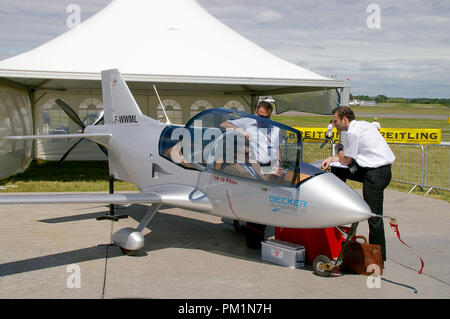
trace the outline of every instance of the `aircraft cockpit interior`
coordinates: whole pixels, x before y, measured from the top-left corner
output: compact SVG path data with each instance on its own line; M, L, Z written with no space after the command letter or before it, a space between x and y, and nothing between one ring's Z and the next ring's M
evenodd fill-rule
M306 176L316 175L322 172L318 169L301 175L301 170L304 165L301 161L302 155L302 145L301 132L289 127L266 118L238 111L221 108L213 108L202 112L193 117L184 127L171 125L167 126L162 133L159 145L160 155L184 168L209 171L215 174L219 174L267 183L274 183L280 186L294 187L304 180Z

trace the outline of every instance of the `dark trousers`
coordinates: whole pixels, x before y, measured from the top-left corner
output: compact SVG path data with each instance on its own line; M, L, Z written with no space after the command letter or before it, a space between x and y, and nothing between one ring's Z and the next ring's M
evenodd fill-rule
M363 197L373 213L379 215L383 215L384 190L389 184L392 178L391 165L386 165L376 168L364 168L357 165L357 171L353 174L350 173L349 169L338 168L332 167L331 172L334 174L344 182L348 179L360 182L363 184ZM368 220L369 226L369 243L381 245L383 261L386 261L386 247L384 227L383 218L371 218Z

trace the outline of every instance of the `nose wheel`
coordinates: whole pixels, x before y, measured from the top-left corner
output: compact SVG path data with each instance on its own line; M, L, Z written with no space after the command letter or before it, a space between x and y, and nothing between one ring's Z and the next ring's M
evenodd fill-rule
M314 274L321 277L329 277L335 267L334 263L331 260L331 259L324 255L319 255L314 259L313 264Z
M351 225L350 231L347 235L347 237L340 252L339 256L336 261L332 260L328 257L324 255L320 255L315 258L313 262L313 266L314 274L321 277L329 277L334 269L338 267L342 264L343 254L349 243L352 239L356 233L357 228L359 223L357 222Z

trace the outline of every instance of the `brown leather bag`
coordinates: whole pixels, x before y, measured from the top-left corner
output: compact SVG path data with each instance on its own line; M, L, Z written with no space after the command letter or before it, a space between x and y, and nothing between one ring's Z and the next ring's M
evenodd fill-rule
M383 270L382 263L382 254L380 245L372 244L367 244L367 239L363 236L360 235L355 237L358 239L363 239L364 243L353 241L349 242L348 245L343 254L343 262L341 267L344 272L350 272L368 276L372 275L374 272L378 275L382 275ZM376 266L369 266L374 265Z

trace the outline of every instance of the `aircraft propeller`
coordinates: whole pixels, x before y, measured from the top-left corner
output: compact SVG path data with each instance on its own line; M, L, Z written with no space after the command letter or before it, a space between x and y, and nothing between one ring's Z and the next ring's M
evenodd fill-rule
M55 102L68 116L75 123L82 128L83 132L86 127L75 111L66 103L60 99L55 100ZM62 163L70 153L84 138L78 138L74 144L70 147L58 162L57 166L60 166ZM104 111L102 110L97 116L93 123L90 125L97 125L103 120L104 116ZM106 148L100 144L96 143L102 152L108 157L108 152Z

